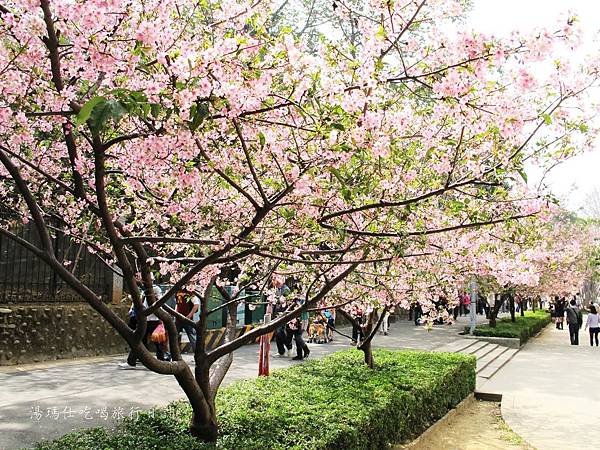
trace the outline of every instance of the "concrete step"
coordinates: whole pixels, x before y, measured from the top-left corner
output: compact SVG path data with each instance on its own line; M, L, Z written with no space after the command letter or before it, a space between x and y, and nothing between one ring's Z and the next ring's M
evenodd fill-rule
M489 344L480 348L472 354L476 357L478 361L483 358L484 358L489 354L499 347L497 344L490 343L486 343Z
M478 351L491 344L487 343L489 342L475 340L474 343L461 350L460 353L469 354L475 355Z
M477 375L482 378L489 379L509 361L519 350L519 349L508 348L494 359L487 364Z
M498 344L472 339L461 339L440 347L435 351L469 354L475 356L477 360L476 364L477 384L479 386L484 383L490 378L499 370L517 353L519 349L509 348Z
M456 353L461 352L469 347L473 346L480 341L476 340L460 339L459 340L446 344L434 350L434 351L439 352L443 352Z
M509 349L508 347L504 347L496 345L494 349L493 349L477 360L477 367L476 371L478 374L491 364Z

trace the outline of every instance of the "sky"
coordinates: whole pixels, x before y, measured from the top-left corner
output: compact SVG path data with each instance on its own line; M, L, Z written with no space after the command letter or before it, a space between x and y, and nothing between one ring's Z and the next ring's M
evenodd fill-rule
M526 31L542 27L552 27L561 16L570 12L577 14L584 32L584 40L591 41L596 30L600 28L600 0L473 0L473 8L467 19L467 27L479 31L500 36L516 29ZM586 199L595 188L600 188L600 143L597 148L587 153L575 157L556 167L546 178L546 182L555 196L562 200L564 206L574 211L579 211L584 207ZM534 183L540 174L534 169L530 169L529 177Z

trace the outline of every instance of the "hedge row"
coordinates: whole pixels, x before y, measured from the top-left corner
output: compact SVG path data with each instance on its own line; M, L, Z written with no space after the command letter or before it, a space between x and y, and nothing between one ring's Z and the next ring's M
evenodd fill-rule
M496 327L492 328L487 325L480 325L476 327L473 333L476 336L506 337L509 338L519 338L522 345L531 337L534 336L542 330L547 325L551 322L550 314L544 310L537 310L534 312L526 310L524 318L517 314L514 324L510 318L504 318L497 322Z
M402 442L417 436L472 392L475 387L475 357L456 354L377 350L374 354L377 367L374 371L363 365L361 352L350 350L336 353L321 360L315 360L287 369L276 371L270 376L235 383L221 390L217 399L221 434L216 446L198 443L185 433L192 412L185 402L174 403L164 408L141 414L137 419L127 420L111 432L101 428L72 433L52 442L39 444L38 450L58 450L78 448L95 449L120 449L133 448L156 449L241 449L245 450L286 449L332 449L363 450L388 448L388 444Z

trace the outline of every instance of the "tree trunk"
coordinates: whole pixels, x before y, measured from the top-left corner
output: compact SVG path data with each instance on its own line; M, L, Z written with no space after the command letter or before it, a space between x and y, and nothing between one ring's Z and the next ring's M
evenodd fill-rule
M366 325L362 328L365 338L358 347L359 350L363 351L364 355L364 362L369 368L374 369L375 367L371 343L375 335L381 326L383 320L388 310L386 307L375 322L375 312L369 314Z
M524 302L522 299L520 306L520 313L521 317L524 317L525 306L526 304L526 299Z
M364 345L360 347L360 350L362 350L364 354L364 359L365 363L369 368L374 369L374 361L371 344L370 340L364 344Z
M175 374L176 379L186 395L192 408L192 417L190 421L189 430L190 434L196 438L205 442L216 442L218 435L218 425L216 411L214 401L214 396L210 395L210 387L209 374L210 366L195 367L196 375L194 376L187 366L184 371Z
M192 436L202 441L212 443L217 441L218 433L218 426L217 417L214 400L207 400L199 391L196 385L193 396L188 394L186 387L182 386L188 397L192 410L192 415L189 427L189 431Z
M497 316L502 305L504 301L504 300L503 296L499 294L495 294L494 304L490 311L489 324L490 328L495 328L496 326L496 322Z
M515 302L514 295L510 294L509 295L509 304L511 320L513 323L516 321L515 314Z
M192 436L205 442L213 443L217 441L218 433L218 426L215 408L211 408L211 414L207 415L199 411L193 410L192 418L191 418L189 431Z
M202 343L197 344L197 365L195 379L202 394L200 403L196 405L190 400L193 411L189 430L191 435L205 442L217 442L219 427L218 425L215 401L216 394L233 360L233 353L228 353L212 365L208 363L201 364L203 359L201 355L205 352L204 341L204 333L202 333ZM237 318L237 303L232 303L227 306L226 329L224 339L225 344L234 340ZM231 298L225 289L218 287L226 302L231 302Z

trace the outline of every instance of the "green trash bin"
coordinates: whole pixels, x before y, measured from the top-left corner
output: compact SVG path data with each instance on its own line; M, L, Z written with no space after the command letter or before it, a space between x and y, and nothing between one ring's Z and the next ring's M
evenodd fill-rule
M253 291L247 290L244 295L246 303L245 314L245 324L248 325L261 322L263 321L266 310L266 305L260 304L255 306L254 310L250 310L249 304L256 302L260 303L265 301L264 295L261 294L260 291Z
M215 329L222 328L226 322L226 308L223 308L212 313L208 315L207 320L207 329ZM210 291L208 298L208 309L209 311L222 305L225 300L216 287L213 286Z

